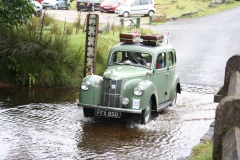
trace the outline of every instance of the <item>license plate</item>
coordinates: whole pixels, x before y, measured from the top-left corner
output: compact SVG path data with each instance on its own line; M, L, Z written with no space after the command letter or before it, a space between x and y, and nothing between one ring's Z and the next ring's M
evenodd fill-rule
M121 112L106 111L97 109L95 109L95 115L98 116L110 117L115 118L120 118L121 116Z
M81 2L80 5L85 5L85 3Z
M110 9L110 7L104 7L104 9Z
M133 99L133 101L132 108L137 109L141 108L140 107L140 99Z

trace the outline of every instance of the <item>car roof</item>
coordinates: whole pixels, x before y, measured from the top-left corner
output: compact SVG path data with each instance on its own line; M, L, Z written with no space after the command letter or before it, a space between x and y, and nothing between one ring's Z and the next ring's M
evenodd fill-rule
M112 47L111 52L116 51L137 51L149 53L156 54L162 51L166 51L167 49L170 50L168 49L173 49L168 43L166 44L159 45L155 46L151 45L147 45L140 42L130 43L126 43L122 42Z

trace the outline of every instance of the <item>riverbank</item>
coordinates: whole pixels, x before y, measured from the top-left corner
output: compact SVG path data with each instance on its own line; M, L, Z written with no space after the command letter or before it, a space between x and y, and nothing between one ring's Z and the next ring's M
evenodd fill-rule
M12 83L8 82L0 81L0 87L9 87L16 86Z

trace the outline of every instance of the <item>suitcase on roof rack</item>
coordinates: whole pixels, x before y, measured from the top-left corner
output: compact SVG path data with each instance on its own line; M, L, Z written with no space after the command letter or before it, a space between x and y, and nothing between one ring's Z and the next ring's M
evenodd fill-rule
M120 33L120 42L130 43L134 43L138 38L139 40L140 35L139 34L131 33Z
M162 43L163 39L164 39L164 35L162 34L145 34L147 35L142 35L141 37L143 40L143 44L150 45L156 45L160 43Z

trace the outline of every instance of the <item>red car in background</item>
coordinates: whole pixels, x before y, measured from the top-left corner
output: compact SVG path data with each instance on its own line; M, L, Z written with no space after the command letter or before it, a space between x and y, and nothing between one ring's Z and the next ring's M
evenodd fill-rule
M100 12L115 12L115 9L119 6L123 4L125 2L122 0L104 0L104 1L100 6Z

